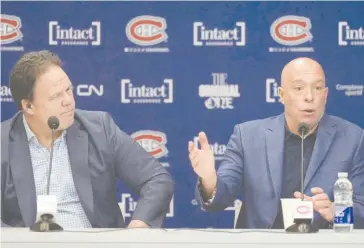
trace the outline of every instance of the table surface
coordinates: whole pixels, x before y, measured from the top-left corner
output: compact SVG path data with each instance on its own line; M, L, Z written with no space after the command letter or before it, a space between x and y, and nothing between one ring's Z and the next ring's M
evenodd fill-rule
M140 244L147 243L182 243L186 244L211 243L216 244L243 243L276 244L295 244L299 243L310 244L364 244L364 230L355 230L350 233L336 233L332 230L321 230L317 233L309 234L299 234L285 233L284 230L268 230L258 229L254 230L220 229L82 229L66 230L62 232L54 232L42 233L32 232L26 228L1 228L1 243L30 243L34 242L61 243L106 243L110 242L115 243L136 243Z

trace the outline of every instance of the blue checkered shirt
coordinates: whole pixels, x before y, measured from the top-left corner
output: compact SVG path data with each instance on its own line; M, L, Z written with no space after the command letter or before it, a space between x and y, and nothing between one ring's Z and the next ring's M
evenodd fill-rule
M57 223L61 225L64 229L69 228L88 228L92 227L81 205L74 183L70 163L66 139L66 129L59 138L55 140L54 144L52 168L50 183L50 194L57 196L57 205L58 209L57 214ZM50 151L49 151L39 143L36 137L29 127L23 115L23 120L28 140L34 176L37 197L39 195L46 195L47 191L47 183L50 155Z

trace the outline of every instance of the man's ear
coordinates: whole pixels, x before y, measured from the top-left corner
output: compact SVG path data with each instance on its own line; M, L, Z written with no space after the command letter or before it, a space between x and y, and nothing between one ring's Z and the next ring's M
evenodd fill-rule
M283 104L284 104L284 99L283 101L284 96L283 98L284 94L284 89L281 87L279 87L278 90L279 97L279 101Z
M24 111L28 114L33 115L34 113L33 111L31 102L28 100L23 99L21 102L23 110Z

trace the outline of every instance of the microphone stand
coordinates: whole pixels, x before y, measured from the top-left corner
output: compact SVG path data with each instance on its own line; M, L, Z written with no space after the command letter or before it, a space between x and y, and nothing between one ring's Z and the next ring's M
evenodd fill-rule
M315 233L319 231L319 229L312 224L312 219L310 218L294 218L294 224L288 227L285 231L289 233ZM299 129L300 134L301 132L301 202L305 202L304 195L304 163L303 165L304 157L304 150L303 148L305 135L309 133L309 128L307 124L303 123L301 123ZM293 211L297 211L297 206L294 206L295 210Z
M53 214L48 213L44 212L40 217L40 220L33 224L30 228L31 231L38 232L48 232L59 231L63 231L63 228L58 224L54 222L54 218ZM51 196L49 195L50 191L50 183L52 167L53 153L54 148L55 132L59 125L59 122L57 118L55 122L55 123L50 124L50 120L48 124L50 126L52 134L52 141L51 145L50 158L48 174L47 187L47 195L45 196Z

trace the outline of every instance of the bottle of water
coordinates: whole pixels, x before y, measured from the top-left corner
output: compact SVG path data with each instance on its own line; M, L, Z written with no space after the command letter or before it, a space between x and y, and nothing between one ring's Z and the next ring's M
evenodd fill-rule
M338 178L334 185L334 232L351 232L353 229L354 218L353 217L353 188L352 184L348 178L348 173L344 172L338 173Z

